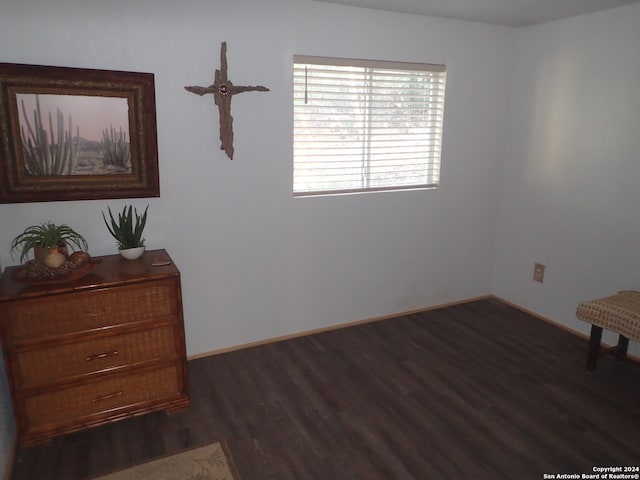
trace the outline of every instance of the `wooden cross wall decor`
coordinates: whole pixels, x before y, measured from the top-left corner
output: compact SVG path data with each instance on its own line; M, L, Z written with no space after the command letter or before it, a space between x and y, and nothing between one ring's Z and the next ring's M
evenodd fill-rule
M221 68L215 71L214 83L208 87L194 86L184 86L186 90L201 96L208 94L213 94L215 103L218 107L220 120L220 130L221 150L225 151L231 160L233 158L234 149L233 144L233 118L231 115L231 100L233 95L248 91L269 91L269 89L263 86L236 86L228 79L227 70L227 62L226 53L227 47L226 42L222 42L221 47Z

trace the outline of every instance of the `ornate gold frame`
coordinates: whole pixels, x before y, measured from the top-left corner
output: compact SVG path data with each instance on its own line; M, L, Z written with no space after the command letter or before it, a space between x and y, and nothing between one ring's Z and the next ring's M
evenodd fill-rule
M0 203L15 203L116 198L159 197L159 185L154 76L150 73L142 73L46 66L0 63ZM128 107L130 166L126 173L76 174L48 174L36 175L29 173L25 165L25 149L21 132L17 99L18 94L102 97L126 99ZM51 130L50 136L54 136L52 123L50 119L46 124Z

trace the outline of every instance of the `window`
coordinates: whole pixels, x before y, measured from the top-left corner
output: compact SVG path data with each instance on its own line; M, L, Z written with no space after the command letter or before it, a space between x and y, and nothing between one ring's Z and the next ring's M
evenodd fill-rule
M434 187L439 183L446 73L444 65L435 65L299 56L294 57L294 181L293 191L295 196Z

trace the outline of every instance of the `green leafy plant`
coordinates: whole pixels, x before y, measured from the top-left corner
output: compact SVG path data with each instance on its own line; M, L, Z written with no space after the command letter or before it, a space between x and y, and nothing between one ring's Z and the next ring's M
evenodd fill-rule
M103 211L102 213L104 221L111 235L116 239L119 249L126 249L140 247L144 246L145 239L141 237L146 224L147 217L148 205L142 215L138 215L137 209L135 209L131 205L124 207L122 212L118 214L117 221L108 206L110 221L108 221Z
M39 247L51 251L51 249L63 246L71 247L76 250L85 251L89 248L84 237L65 224L60 225L56 225L50 222L41 224L27 227L21 234L14 238L11 245L12 255L18 250L20 254L21 263L28 255L30 250L35 247Z

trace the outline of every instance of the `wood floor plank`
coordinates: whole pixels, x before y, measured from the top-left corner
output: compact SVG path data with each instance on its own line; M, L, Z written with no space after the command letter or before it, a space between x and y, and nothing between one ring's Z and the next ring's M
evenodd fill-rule
M640 464L640 366L608 357L601 358L596 372L585 371L587 341L495 300L484 300L313 335L189 361L191 408L169 415L159 412L54 439L49 445L16 451L12 480L74 480L83 479L225 437L243 480L540 479L544 473L591 474L593 466L631 466Z

